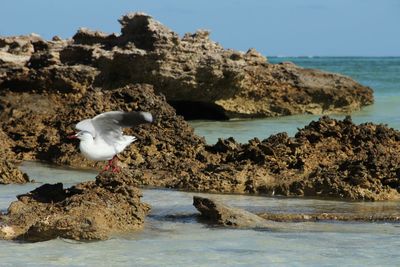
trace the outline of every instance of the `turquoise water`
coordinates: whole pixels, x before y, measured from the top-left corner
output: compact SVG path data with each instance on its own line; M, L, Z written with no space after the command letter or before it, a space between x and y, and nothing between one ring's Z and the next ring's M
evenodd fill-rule
M369 86L374 89L375 103L351 114L354 122L359 123L367 122L384 123L396 129L400 129L400 57L372 58L355 57L329 58L331 57L311 58L286 58L270 57L269 62L274 63L287 61L291 61L300 66L307 68L313 68L340 73L351 77L362 84ZM292 135L300 128L306 125L312 120L318 119L319 116L311 115L300 115L278 118L274 118L251 120L238 120L221 122L199 121L192 121L190 124L194 127L197 134L205 136L208 143L215 143L220 136L226 138L232 136L242 143L254 137L263 139L272 134L285 131ZM332 117L340 118L344 118L344 114Z
M274 229L266 231L246 229L239 230L208 226L198 222L195 209L192 205L193 193L165 190L144 190L143 200L152 205L152 210L142 231L112 238L106 241L96 242L79 242L60 239L35 243L23 243L8 241L0 241L0 266L186 266L399 266L400 228L399 223L334 223L330 222L286 223L276 223ZM238 195L210 195L230 205L241 207L256 212L343 212L354 213L391 211L400 209L400 202L351 202L308 199L262 197ZM39 182L34 185L0 186L0 209L5 210L16 194L23 193L43 182L63 182L67 184L93 179L96 173L68 169L64 169L28 162L21 167ZM210 196L206 194L195 195Z

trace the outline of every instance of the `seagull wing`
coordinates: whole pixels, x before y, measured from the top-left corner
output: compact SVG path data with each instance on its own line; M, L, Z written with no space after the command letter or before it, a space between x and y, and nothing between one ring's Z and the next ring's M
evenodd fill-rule
M96 136L96 132L94 127L92 123L92 119L86 119L76 124L75 128L80 131L86 131L92 134L92 136Z
M98 115L92 119L91 118L91 123L95 131L95 136L100 136L109 144L113 144L118 140L122 139L122 128L128 127L132 127L137 126L144 123L150 123L154 120L151 114L147 112L138 112L134 111L130 112L116 111L110 111Z

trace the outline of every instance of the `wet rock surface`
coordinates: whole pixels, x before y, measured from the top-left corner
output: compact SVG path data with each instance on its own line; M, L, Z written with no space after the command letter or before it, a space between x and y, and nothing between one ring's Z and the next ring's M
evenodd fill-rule
M141 193L126 171L119 174L105 173L97 176L95 181L84 182L64 190L62 183L52 184L45 184L26 194L19 195L17 201L12 202L6 214L1 215L0 237L7 239L15 239L29 241L44 241L58 237L79 240L101 240L106 239L115 234L138 230L143 226L145 217L150 209L147 204L140 202Z
M0 88L16 91L58 92L65 93L84 94L87 89L92 87L117 88L134 83L145 83L153 85L156 92L164 94L169 102L182 114L189 118L225 119L236 117L266 117L308 113L315 114L322 114L354 111L373 102L372 90L357 83L348 77L316 70L304 69L291 63L270 64L265 57L253 49L243 52L224 48L209 38L209 32L202 30L180 37L174 32L144 13L130 13L119 20L122 27L120 35L108 34L83 28L78 31L70 41L57 38L47 42L36 35L0 38Z
M201 222L207 223L213 225L236 228L264 228L272 230L286 226L282 224L277 224L274 222L310 222L331 221L358 222L356 221L369 222L396 222L400 221L400 212L391 210L388 211L382 210L377 211L376 208L367 209L355 212L341 212L343 213L335 212L305 213L300 212L296 213L269 212L255 213L249 212L240 208L232 207L211 198L206 198L197 196L193 196L193 204L201 214L200 216Z
M228 206L218 201L209 198L205 198L197 196L194 196L193 200L193 204L196 208L201 214L201 218L209 223L223 226L227 227L244 228L269 228L273 227L272 223L256 215L245 210Z
M392 213L377 214L372 212L368 214L359 214L337 213L304 213L292 214L270 213L265 213L257 214L258 216L267 220L279 222L307 222L330 221L334 221L355 222L359 221L364 222L400 222L400 213L396 212Z

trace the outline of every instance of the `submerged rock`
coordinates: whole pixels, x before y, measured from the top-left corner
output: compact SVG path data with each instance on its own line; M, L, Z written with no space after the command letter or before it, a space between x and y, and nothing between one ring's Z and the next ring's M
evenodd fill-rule
M293 214L271 213L262 213L257 215L267 220L279 222L305 222L312 221L310 222L325 221L343 221L347 222L351 221L370 222L400 222L400 212L384 213L369 212L369 213L354 214L352 213L310 213L312 214L304 213Z
M242 209L230 207L212 199L194 196L193 200L193 204L200 213L203 219L207 220L207 222L228 227L247 228L270 228L273 226L271 222L264 219L260 217L255 214L249 212Z
M147 204L140 202L141 192L131 180L128 173L124 172L120 174L105 173L97 176L95 181L81 183L65 190L62 184L45 184L26 194L18 196L18 201L12 202L6 214L1 216L0 237L7 239L16 239L28 241L42 241L59 237L77 240L101 240L106 239L115 234L130 232L140 229L143 225L145 217L150 209Z
M148 15L141 13L132 13L124 16L119 20L122 26L120 35L108 34L83 28L76 33L72 40L62 40L55 38L51 41L46 41L37 36L5 37L0 39L0 87L18 91L40 91L83 94L90 87L116 88L133 83L145 83L153 85L156 92L164 94L171 105L187 118L226 119L236 117L266 117L310 113L315 114L322 114L354 111L373 102L372 90L357 83L348 77L336 74L302 68L290 63L270 64L265 57L253 49L243 52L224 48L209 38L209 32L200 30L192 34L187 34L180 38L177 34Z

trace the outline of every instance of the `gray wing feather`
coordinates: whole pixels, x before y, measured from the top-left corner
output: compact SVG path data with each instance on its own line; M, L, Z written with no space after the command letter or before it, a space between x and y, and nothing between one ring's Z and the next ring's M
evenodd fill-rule
M153 121L153 118L151 114L147 112L136 112L134 111L130 112L114 111L110 111L98 115L91 120L91 124L93 125L96 135L101 135L107 143L113 143L115 139L122 139L122 128L129 127L133 127L145 123L149 123Z
M86 119L76 124L75 128L79 130L80 131L85 131L90 132L94 137L96 134L96 132L94 127L92 123L92 119Z

